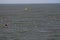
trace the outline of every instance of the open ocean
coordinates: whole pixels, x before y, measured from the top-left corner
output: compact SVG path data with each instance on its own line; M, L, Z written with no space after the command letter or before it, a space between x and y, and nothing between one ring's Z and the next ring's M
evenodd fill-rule
M0 40L60 40L60 4L0 4Z

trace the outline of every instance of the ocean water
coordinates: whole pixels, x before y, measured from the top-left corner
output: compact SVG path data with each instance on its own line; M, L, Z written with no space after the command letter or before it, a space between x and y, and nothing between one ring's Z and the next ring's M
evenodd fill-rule
M60 4L0 4L0 40L60 40ZM27 8L27 10L24 9Z

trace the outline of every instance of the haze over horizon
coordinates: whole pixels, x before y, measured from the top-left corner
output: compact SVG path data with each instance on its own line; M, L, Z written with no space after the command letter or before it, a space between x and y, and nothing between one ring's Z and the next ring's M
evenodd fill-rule
M0 0L0 4L21 4L32 3L60 3L60 0Z

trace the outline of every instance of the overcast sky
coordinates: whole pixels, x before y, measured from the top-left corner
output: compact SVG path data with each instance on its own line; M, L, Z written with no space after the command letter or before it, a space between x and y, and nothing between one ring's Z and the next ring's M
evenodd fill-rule
M60 0L0 0L0 4L11 4L22 3L60 3Z

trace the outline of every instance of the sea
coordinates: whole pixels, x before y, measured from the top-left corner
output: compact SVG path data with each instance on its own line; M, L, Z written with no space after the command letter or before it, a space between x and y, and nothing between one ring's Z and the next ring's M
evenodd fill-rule
M58 3L56 4L0 4L0 40L60 40L60 4Z

